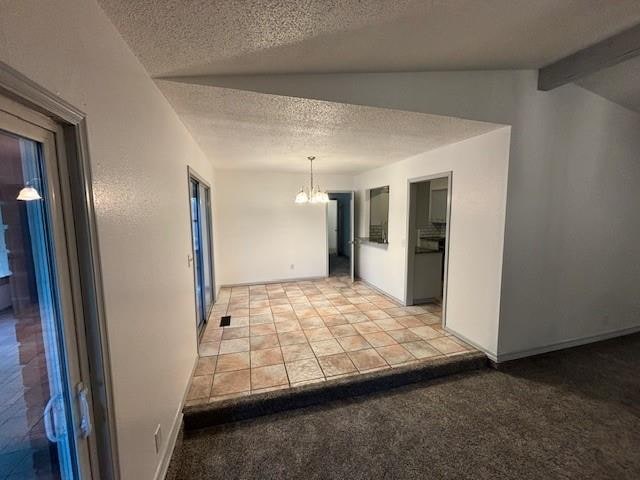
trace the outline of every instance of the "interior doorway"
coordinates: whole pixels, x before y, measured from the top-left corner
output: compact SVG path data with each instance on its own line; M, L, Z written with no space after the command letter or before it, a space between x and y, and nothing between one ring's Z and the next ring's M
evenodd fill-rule
M327 232L328 276L349 276L353 282L355 278L355 269L354 226L354 192L328 192L329 202L327 205Z
M437 175L409 180L408 244L407 253L407 276L406 305L413 305L433 303L443 306L443 324L445 320L445 315L448 255L449 245L449 231L451 204L451 172Z
M188 171L189 181L189 198L192 240L192 255L189 262L193 264L196 313L196 323L198 335L203 332L215 300L215 291L212 236L211 215L211 193L210 186L190 167Z

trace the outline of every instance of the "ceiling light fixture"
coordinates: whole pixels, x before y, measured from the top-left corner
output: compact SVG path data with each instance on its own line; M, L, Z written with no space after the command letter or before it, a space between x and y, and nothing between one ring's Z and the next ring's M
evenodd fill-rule
M16 199L22 201L28 201L41 200L42 198L38 191L32 184L36 183L37 178L27 182L25 186L20 190L18 195Z
M310 183L308 193L303 186L298 193L295 198L295 204L316 203L328 203L329 199L328 194L320 189L318 185L314 185L313 178L313 160L316 158L312 156L307 157L310 162Z

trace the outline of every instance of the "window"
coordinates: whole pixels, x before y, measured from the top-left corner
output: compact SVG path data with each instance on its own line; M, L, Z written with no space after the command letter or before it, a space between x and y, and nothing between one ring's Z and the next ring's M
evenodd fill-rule
M388 243L388 227L389 205L389 185L377 188L368 190L369 210L369 241L379 243Z

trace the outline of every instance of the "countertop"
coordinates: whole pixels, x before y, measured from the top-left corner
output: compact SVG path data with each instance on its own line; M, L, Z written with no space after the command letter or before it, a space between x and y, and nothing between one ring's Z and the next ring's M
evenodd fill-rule
M439 249L432 249L421 247L416 247L415 252L415 254L424 254L439 253L443 253L443 250Z
M357 240L359 244L371 246L379 248L387 249L389 244L386 242L384 243L370 240L368 237L359 237Z
M444 253L444 243L445 237L435 236L425 236L418 239L429 242L438 242L440 248L430 248L423 246L415 246L415 254Z

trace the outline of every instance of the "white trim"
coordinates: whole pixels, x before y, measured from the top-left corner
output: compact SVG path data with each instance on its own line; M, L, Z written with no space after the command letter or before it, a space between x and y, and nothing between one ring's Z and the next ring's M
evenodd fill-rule
M180 408L174 420L169 437L162 455L162 459L158 465L154 479L159 480L164 480L166 477L171 459L173 455L178 435L182 423L183 417L182 408L183 410L183 404L181 404Z
M20 102L24 101L28 102L28 107L34 107L46 116L52 116L55 118L74 125L80 124L85 118L85 114L70 104L45 89L5 63L0 61L0 84L5 91L17 98Z
M640 332L640 326L636 326L620 330L611 331L596 335L578 338L560 342L549 345L525 350L502 354L498 354L496 362L503 362L531 356L574 347L618 337Z
M220 288L228 288L244 286L263 285L269 284L284 283L295 282L310 281L319 280L327 278L325 274L324 276L320 276L302 277L286 279L279 279L263 281L256 281L240 283L232 284L225 284L220 286Z
M158 465L154 477L155 480L164 480L167 474L169 465L172 458L173 457L177 439L183 420L183 411L189 389L190 389L191 381L199 360L199 355L196 355L192 369L189 377L189 381L173 422L169 434L168 440L163 451L161 460Z
M446 222L443 279L442 316L442 326L446 327L448 295L448 282L450 255L451 224L453 192L453 170L449 170L440 173L417 177L407 178L407 195L406 236L407 240L405 250L405 256L404 305L415 305L415 300L409 288L413 289L413 278L409 278L413 276L413 262L415 254L415 245L411 250L409 240L412 227L410 222L411 218L411 185L413 184L445 178L447 179L447 201Z

